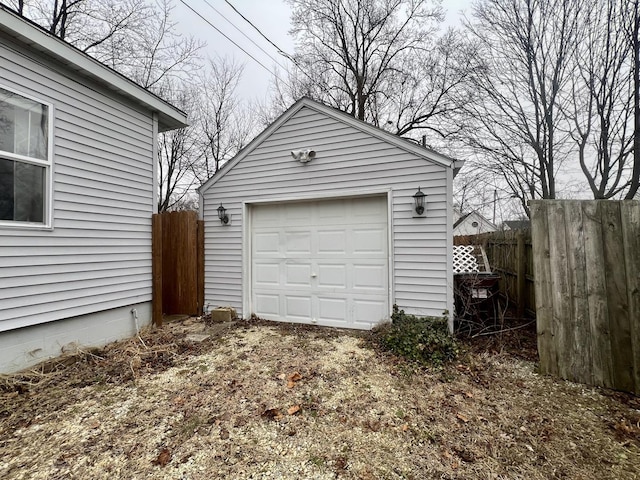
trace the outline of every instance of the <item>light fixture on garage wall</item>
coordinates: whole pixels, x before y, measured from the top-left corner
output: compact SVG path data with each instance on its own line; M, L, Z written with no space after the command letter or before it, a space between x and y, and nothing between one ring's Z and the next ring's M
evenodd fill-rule
M223 225L227 225L229 222L229 217L226 212L226 208L221 203L219 207L217 208L218 216L218 217Z
M316 157L316 152L313 150L306 149L308 150L297 150L291 151L291 153L292 157L302 163L306 163L310 161Z
M425 199L426 195L425 193L421 191L421 187L419 187L418 190L413 196L415 203L415 210L418 216L419 215L423 215L425 210Z

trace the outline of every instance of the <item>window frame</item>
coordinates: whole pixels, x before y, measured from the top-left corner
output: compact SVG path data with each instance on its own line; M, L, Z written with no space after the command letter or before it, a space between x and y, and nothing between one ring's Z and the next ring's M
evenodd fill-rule
M0 220L0 228L48 230L53 230L53 170L54 164L53 159L54 121L54 107L52 103L44 101L34 96L2 83L0 83L0 88L8 91L27 99L38 103L47 107L47 120L48 124L47 141L47 158L43 160L37 158L0 150L0 158L13 161L44 167L45 173L43 199L44 203L43 222L31 222L8 220Z

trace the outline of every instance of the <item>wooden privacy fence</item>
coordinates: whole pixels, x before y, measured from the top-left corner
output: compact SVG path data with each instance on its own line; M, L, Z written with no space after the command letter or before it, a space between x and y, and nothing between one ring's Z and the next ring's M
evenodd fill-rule
M632 392L640 395L640 201L569 201L539 200L531 202L531 211L537 309L538 346L541 372L556 375L569 380Z
M152 251L153 259L153 323L161 326L163 316L176 314L197 315L202 314L204 299L204 222L199 220L196 211L182 211L180 212L167 212L153 215Z
M517 317L522 318L526 316L535 317L535 290L534 285L531 234L530 230L507 230L469 236L454 236L454 245L479 245L483 247L487 255L489 265L492 272L500 275L499 288L500 294L511 304L516 307Z

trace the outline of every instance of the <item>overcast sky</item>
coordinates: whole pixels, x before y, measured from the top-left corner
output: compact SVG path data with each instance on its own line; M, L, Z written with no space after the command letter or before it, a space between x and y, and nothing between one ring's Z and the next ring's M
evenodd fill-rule
M287 67L287 61L282 56L223 0L175 0L174 16L180 32L192 35L207 42L204 56L227 55L246 65L239 93L245 99L256 98L261 100L268 97L269 82L273 76L266 69L274 70L275 60ZM293 41L288 32L290 28L290 7L282 0L229 0L242 14L262 31L270 40L287 53L293 53ZM459 20L459 12L469 6L469 0L443 0L442 4L447 13L446 24L456 24ZM199 16L203 17L246 51L246 54ZM247 55L249 54L264 65L265 69ZM252 44L251 40L258 44L264 51ZM238 30L228 22L223 16L234 24ZM250 38L246 38L238 29ZM198 13L193 12L190 7Z

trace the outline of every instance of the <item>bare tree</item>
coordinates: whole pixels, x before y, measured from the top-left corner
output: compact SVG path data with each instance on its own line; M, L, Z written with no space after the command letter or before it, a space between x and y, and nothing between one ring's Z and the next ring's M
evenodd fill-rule
M160 133L158 140L158 159L159 173L158 212L170 211L175 207L184 203L188 196L189 192L196 182L196 178L193 174L194 167L200 159L200 151L198 147L198 139L200 134L196 125L191 125L183 128ZM164 94L173 96L177 101L177 105L187 113L195 112L199 101L198 90L188 88L181 84L173 87L176 93ZM166 83L164 88L172 88Z
M569 153L568 134L559 124L560 112L566 101L566 85L570 76L576 41L580 4L579 0L481 0L474 6L474 21L466 24L485 66L484 70L477 70L473 78L474 87L479 91L478 101L469 104L467 110L476 123L476 128L469 133L468 142L474 151L488 160L486 168L501 176L511 192L519 198L528 216L528 200L534 198L555 198L557 193L557 176Z
M580 166L595 199L616 198L631 185L630 167L633 161L633 130L631 123L633 112L631 53L627 37L620 23L623 19L624 5L620 0L604 0L584 6L580 16L580 30L575 59L575 70L572 76L570 101L564 106L571 136L575 142Z
M117 70L125 74L142 86L156 92L162 90L164 81L177 82L188 82L201 68L199 53L205 44L191 36L183 36L176 31L176 23L172 19L173 5L170 0L157 0L151 16L137 29L129 35L126 42L121 42L113 36L107 46L98 53L97 57Z
M153 3L136 0L34 0L28 3L14 1L13 5L20 13L46 28L52 33L152 91L173 91L162 86L163 81L189 78L200 68L199 53L204 44L191 37L182 36L176 30L176 25L172 18L173 5L171 0L157 0Z
M255 116L249 113L244 105L237 98L237 88L243 72L243 66L226 57L217 57L209 60L208 67L206 73L200 76L202 96L198 111L202 153L199 161L194 167L194 174L201 183L218 171L221 166L241 149L247 142L256 125Z
M359 119L367 121L401 135L420 129L446 137L446 126L460 127L450 120L454 111L458 111L461 104L460 89L468 72L469 62L475 62L475 57L468 55L459 32L450 30L437 40L438 30L444 14L437 1L426 0L289 0L292 10L292 33L296 39L295 61L297 82L289 82L294 90L310 91L311 96L347 112Z
M36 0L28 3L23 0L17 0L10 3L18 12L46 28L50 33L72 44L87 53L93 53L102 44L112 38L120 38L128 32L133 32L153 15L153 8L144 2L133 0L56 0L52 1Z
M384 95L377 96L372 103L374 123L378 125L386 124L386 128L398 135L406 135L415 130L435 135L428 135L435 140L456 137L462 134L468 122L460 116L464 106L473 100L477 91L469 87L469 81L483 65L478 62L475 49L458 30L450 29L435 40L433 48L429 50L422 50L417 54L406 59L403 64L403 71L398 71L386 87Z
M640 9L639 0L631 0L622 4L626 7L623 12L623 25L627 34L628 44L631 52L633 87L633 122L634 126L633 145L633 163L630 186L625 198L632 200L640 189Z

